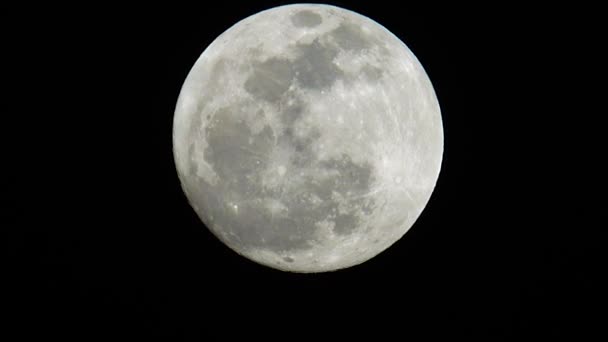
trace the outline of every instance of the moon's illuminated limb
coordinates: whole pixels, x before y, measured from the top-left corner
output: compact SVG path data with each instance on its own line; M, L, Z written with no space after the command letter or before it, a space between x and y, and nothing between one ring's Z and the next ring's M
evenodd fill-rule
M439 174L443 150L443 133L439 106L431 84L423 68L408 48L385 28L366 17L334 6L305 4L277 7L246 18L219 36L198 59L184 83L176 108L174 122L174 151L178 173L187 197L199 216L217 237L238 253L267 266L297 272L321 272L352 266L372 258L398 240L413 224L427 203Z

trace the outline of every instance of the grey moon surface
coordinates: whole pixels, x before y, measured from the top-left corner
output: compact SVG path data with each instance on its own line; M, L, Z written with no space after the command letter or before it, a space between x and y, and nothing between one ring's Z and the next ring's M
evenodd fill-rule
M309 273L338 270L365 262L390 247L410 229L426 206L439 176L443 152L443 130L440 109L433 87L420 62L402 41L375 21L352 11L333 6L316 4L296 4L272 8L247 17L224 32L208 46L192 67L182 87L174 113L173 144L177 172L186 197L198 216L217 238L237 253L257 263L284 271Z

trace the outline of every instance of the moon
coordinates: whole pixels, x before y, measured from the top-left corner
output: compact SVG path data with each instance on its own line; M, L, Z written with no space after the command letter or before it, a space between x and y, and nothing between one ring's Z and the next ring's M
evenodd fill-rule
M204 51L190 71L181 89L174 114L173 149L177 172L185 195L198 216L214 235L235 252L257 263L280 270L305 273L332 271L353 266L371 259L398 241L413 225L428 202L439 175L443 152L443 132L440 108L432 85L420 62L404 43L384 27L367 17L339 7L317 4L294 4L268 9L243 19L216 38Z

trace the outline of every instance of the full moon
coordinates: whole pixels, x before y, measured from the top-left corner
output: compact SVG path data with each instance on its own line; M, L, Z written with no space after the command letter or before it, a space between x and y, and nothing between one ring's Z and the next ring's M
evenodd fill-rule
M352 11L333 6L316 4L296 4L272 8L243 19L216 38L196 61L183 84L174 115L173 144L177 172L187 199L199 217L217 238L237 253L257 263L284 271L309 273L331 271L357 265L374 257L395 243L411 228L428 202L439 175L443 152L443 132L440 108L432 85L420 62L402 41L375 21Z

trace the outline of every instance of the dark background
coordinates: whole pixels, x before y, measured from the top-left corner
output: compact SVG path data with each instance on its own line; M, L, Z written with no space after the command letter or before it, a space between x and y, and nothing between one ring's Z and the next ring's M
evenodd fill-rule
M227 2L204 5L166 4L137 8L111 7L22 8L5 10L2 15L5 79L9 89L3 105L17 122L3 127L10 162L4 158L2 217L6 266L2 282L9 285L1 305L9 316L2 334L19 336L5 340L30 340L34 337L56 338L196 341L242 337L288 339L307 336L321 340L331 331L340 339L368 336L380 340L447 335L454 338L474 336L507 337L601 334L606 320L603 298L606 244L602 161L605 155L601 125L594 120L606 113L590 103L602 94L589 80L595 78L599 70L589 67L604 42L593 36L600 28L597 9L571 6L532 8L528 5L451 7L433 3L425 6L379 1L330 1L376 20L403 40L421 61L435 87L442 110L445 138L445 154L440 178L427 208L406 236L379 256L359 266L331 273L309 275L285 273L257 265L235 254L213 237L190 208L180 188L172 157L172 115L181 86L193 63L214 38L244 17L284 2L259 1Z

